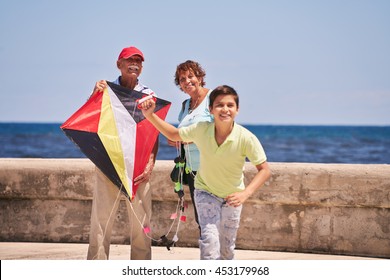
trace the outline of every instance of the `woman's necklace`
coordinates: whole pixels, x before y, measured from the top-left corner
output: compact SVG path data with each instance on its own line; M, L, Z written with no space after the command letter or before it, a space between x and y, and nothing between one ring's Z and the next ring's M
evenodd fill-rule
M193 107L192 104L192 99L190 99L190 101L188 113L191 114L196 107L198 103L200 96L199 95L194 105Z

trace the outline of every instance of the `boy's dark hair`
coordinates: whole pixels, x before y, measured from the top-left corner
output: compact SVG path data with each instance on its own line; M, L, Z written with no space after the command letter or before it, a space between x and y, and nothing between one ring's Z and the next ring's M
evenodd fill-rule
M232 95L235 101L237 108L239 108L239 97L237 93L234 88L231 87L226 85L221 85L216 88L210 93L209 100L209 106L212 107L215 100L218 96L223 95Z
M180 82L179 80L179 76L181 72L189 71L193 72L195 76L199 79L201 79L201 85L202 87L206 84L205 79L206 74L204 70L199 63L191 60L188 60L178 65L175 74L175 78L174 80L176 85L179 86Z

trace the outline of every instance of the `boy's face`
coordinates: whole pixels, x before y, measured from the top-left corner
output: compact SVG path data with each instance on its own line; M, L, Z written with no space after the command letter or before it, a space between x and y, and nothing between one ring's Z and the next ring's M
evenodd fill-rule
M232 95L221 95L217 96L211 108L210 109L211 114L215 116L214 117L215 122L233 122L235 118L238 113L238 108L234 98Z

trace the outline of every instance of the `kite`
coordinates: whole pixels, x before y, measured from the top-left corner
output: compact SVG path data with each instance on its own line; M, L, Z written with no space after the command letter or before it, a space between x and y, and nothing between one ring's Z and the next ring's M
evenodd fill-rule
M137 107L137 101L145 97L145 94L138 91L128 89L107 81L108 87L102 92L98 92L91 96L88 101L67 120L60 127L69 139L75 143L86 156L132 201L136 193L138 186L134 184L134 178L142 174L148 162L159 133L157 129L144 117L141 111ZM155 112L161 119L165 119L171 104L170 102L156 97L156 107Z

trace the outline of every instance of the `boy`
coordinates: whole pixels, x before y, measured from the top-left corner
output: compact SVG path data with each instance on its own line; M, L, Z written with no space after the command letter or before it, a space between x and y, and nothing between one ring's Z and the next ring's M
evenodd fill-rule
M150 99L142 103L142 113L157 129L169 139L176 141L195 142L200 152L200 165L195 180L195 200L201 232L199 243L200 245L201 259L234 259L235 242L243 203L270 178L271 174L264 151L258 139L245 128L234 122L239 106L239 99L235 90L228 86L224 85L216 88L210 94L210 111L214 118L214 123L206 122L201 122L187 127L177 128L162 120L153 113L156 104ZM243 168L247 157L256 167L258 172L246 188L243 181Z

